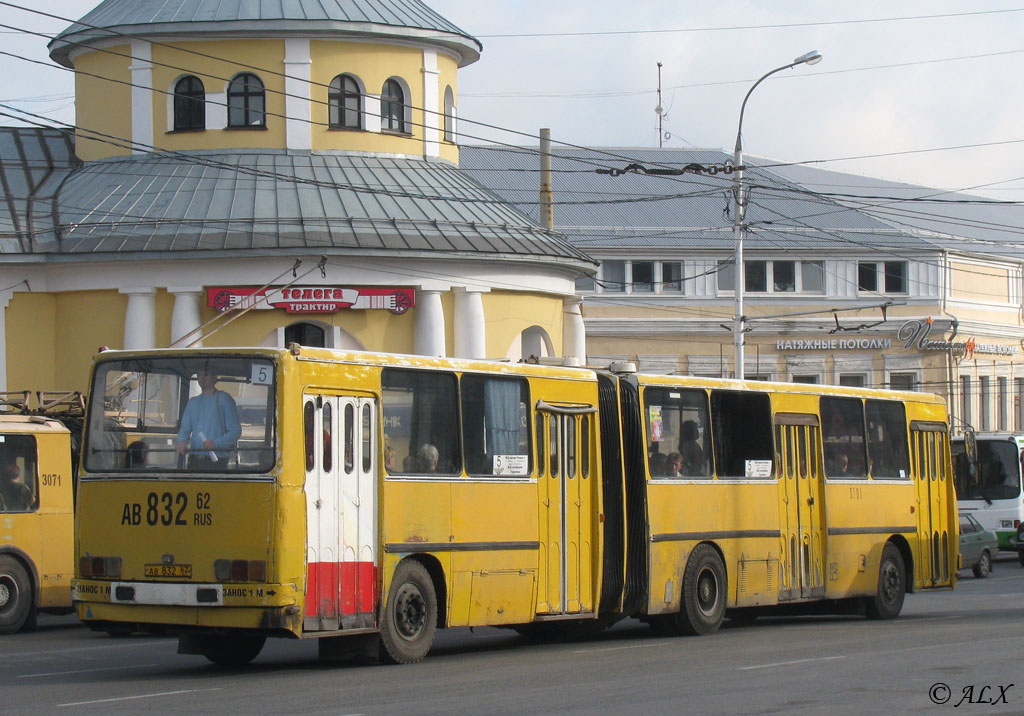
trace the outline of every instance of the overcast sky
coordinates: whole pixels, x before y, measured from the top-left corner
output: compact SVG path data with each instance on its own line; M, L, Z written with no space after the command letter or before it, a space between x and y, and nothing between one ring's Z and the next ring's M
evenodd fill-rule
M481 60L460 72L460 131L484 141L530 144L529 138L469 124L474 120L535 135L540 127L551 127L553 140L589 146L657 147L657 62L662 62L665 146L733 149L740 103L752 83L761 75L814 48L825 56L821 63L785 71L762 84L752 95L744 119L744 149L752 154L788 161L830 160L902 152L914 153L816 164L824 168L947 189L969 189L993 197L1024 201L1024 0L867 0L841 4L830 0L629 0L427 0L430 6L484 43ZM0 49L49 63L49 68L0 54L0 100L67 122L73 121L72 76L48 62L44 40L0 28ZM0 5L0 23L55 34L68 24ZM78 19L97 4L97 0L12 0L59 15ZM923 152L931 149L995 143L991 146ZM17 124L0 116L0 125Z

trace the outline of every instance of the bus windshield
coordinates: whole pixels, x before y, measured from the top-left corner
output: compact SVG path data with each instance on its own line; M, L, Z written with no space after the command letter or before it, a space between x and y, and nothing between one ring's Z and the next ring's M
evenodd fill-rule
M993 440L977 439L978 466L976 470L972 470L967 458L963 441L952 442L951 449L956 479L955 483L958 500L980 500L1015 499L1021 495L1021 469L1017 444L1008 440Z
M96 365L90 400L84 451L84 468L88 471L149 474L156 472L248 473L269 471L275 462L275 371L271 359L223 356L134 358L108 361Z

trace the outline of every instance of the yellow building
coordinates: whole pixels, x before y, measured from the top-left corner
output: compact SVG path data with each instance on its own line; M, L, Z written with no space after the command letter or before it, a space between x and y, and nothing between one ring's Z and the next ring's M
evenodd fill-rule
M969 424L980 430L1024 430L1024 248L1020 240L1024 208L975 197L748 157L744 300L744 376L749 379L918 390L945 395L957 431ZM630 359L644 372L723 377L735 376L734 321L736 310L731 154L720 150L560 147L553 153L554 227L602 263L597 277L580 279L577 287L584 302L588 360L593 364ZM460 166L505 197L519 197L531 189L530 160L503 147L466 146Z
M519 359L528 355L584 357L583 324L573 282L596 266L587 256L487 191L458 168L458 69L478 60L482 44L417 0L395 2L295 0L249 15L245 4L184 0L172 4L106 0L49 44L51 59L76 71L76 126L67 130L0 128L0 164L6 201L0 211L0 333L0 388L84 389L90 359L100 345L112 348L302 344L460 357Z

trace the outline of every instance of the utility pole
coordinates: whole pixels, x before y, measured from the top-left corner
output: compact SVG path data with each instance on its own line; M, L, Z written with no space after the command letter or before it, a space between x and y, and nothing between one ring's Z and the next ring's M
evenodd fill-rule
M551 141L549 128L541 128L540 133L540 178L539 215L540 223L549 230L553 230L553 193L551 175Z
M658 116L658 128L659 148L663 148L663 124L664 108L662 102L662 83L661 74L662 62L657 62L658 74L657 97L658 99L655 111Z

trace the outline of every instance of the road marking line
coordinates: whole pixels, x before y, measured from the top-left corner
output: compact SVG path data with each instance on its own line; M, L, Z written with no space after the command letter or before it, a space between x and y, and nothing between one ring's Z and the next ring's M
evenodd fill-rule
M676 642L657 642L659 643L645 644L640 644L628 646L593 649L574 650L572 653L576 654L587 653L592 653L612 651L631 649L648 648L673 644Z
M804 659L782 662L752 666L740 667L739 670L750 670L766 668L771 668L820 661L840 660L846 658L845 654L844 656L840 656L813 658Z
M108 645L53 649L36 651L16 652L5 653L5 658L34 656L56 654L63 654L74 652L128 648L150 646L160 644L174 644L169 640L149 640L145 641L134 641L130 643L123 643Z
M177 695L207 691L222 690L219 687L215 688L182 690L122 697L58 704L58 707L64 707L85 705L150 698L164 696Z
M50 676L63 675L86 673L113 670L134 669L158 666L157 662L152 664L134 665L127 666L107 667L78 670L41 673L23 675L19 675L15 678L33 678Z

